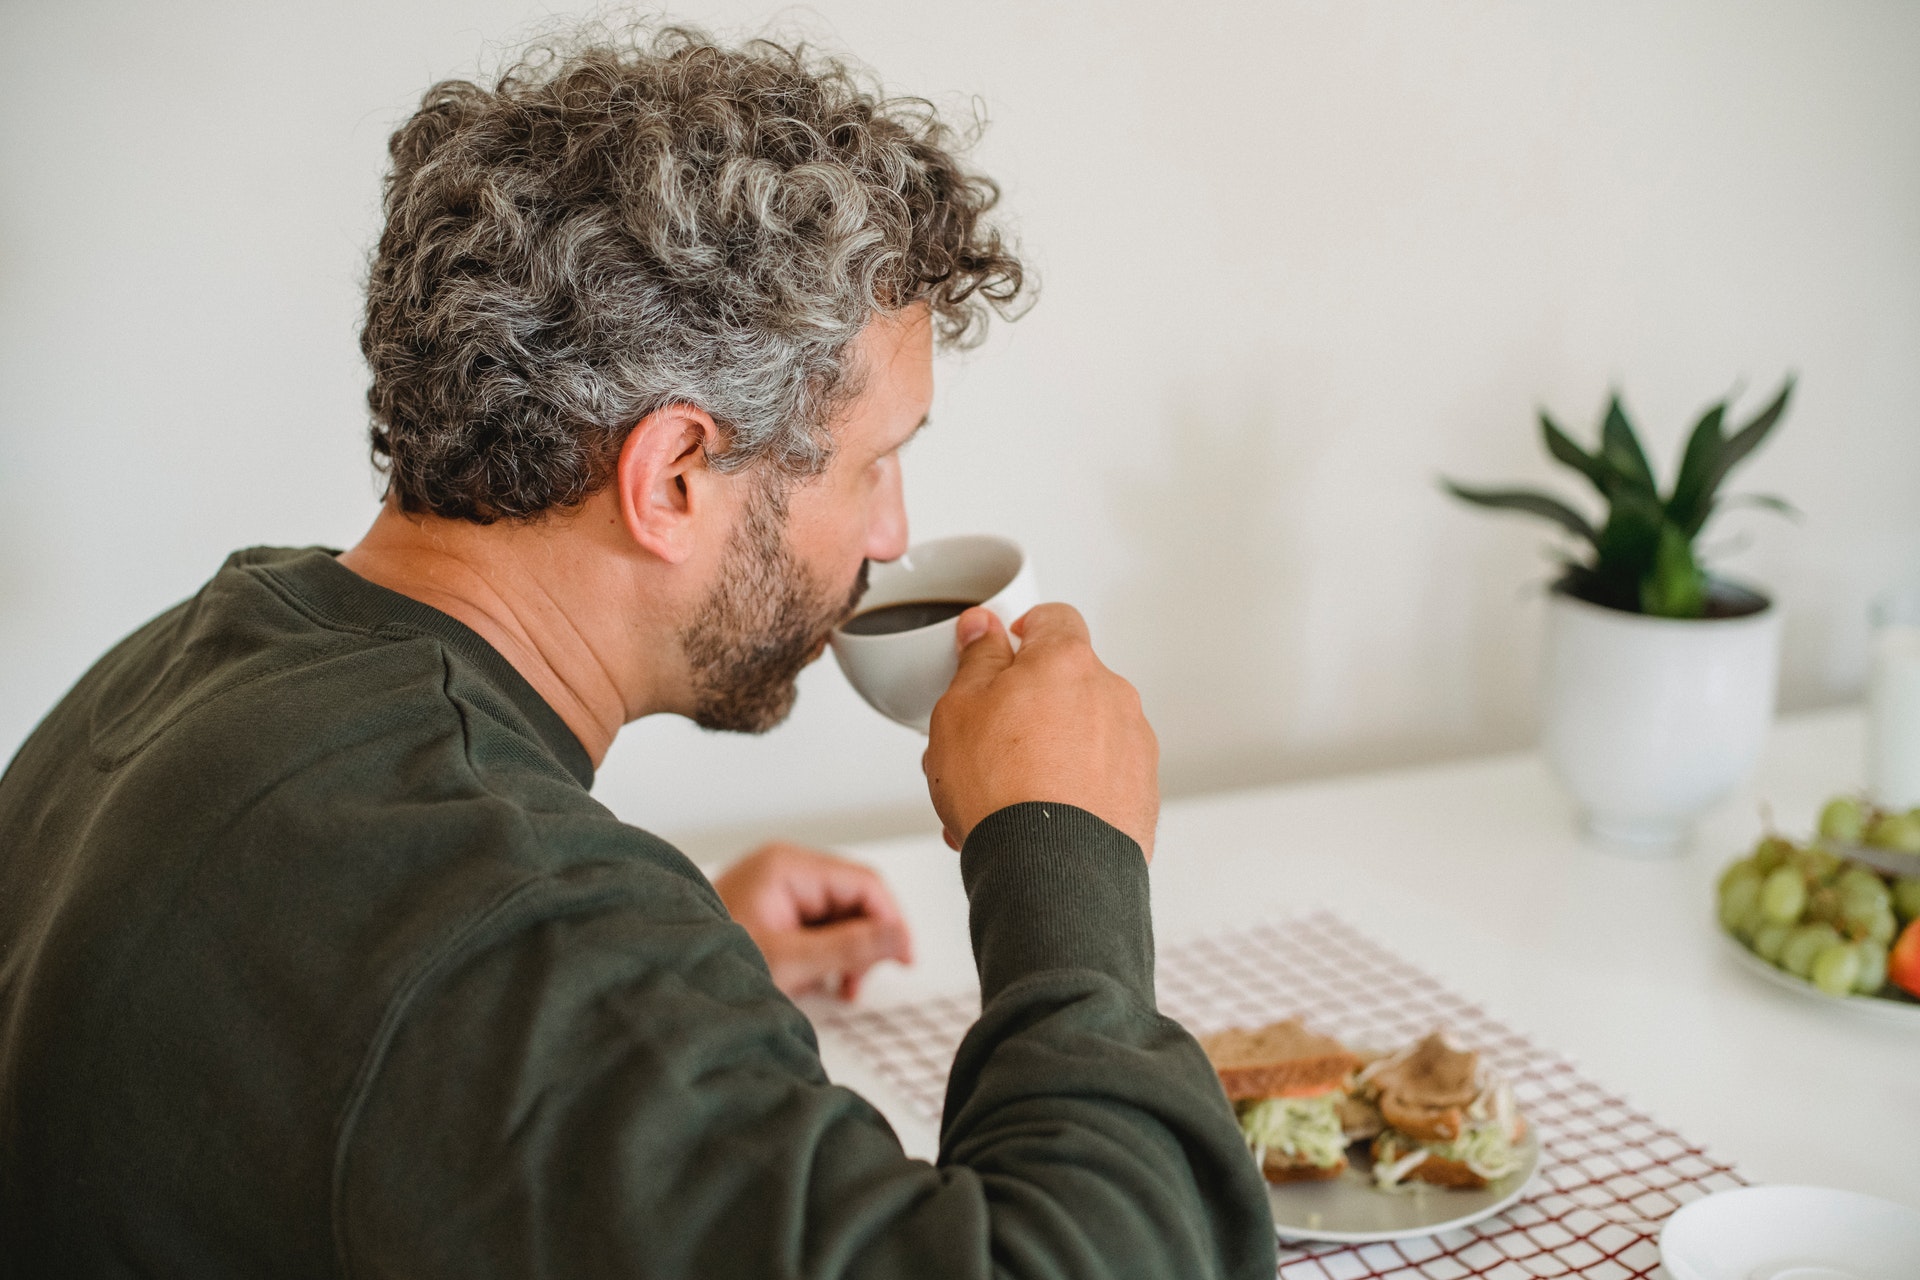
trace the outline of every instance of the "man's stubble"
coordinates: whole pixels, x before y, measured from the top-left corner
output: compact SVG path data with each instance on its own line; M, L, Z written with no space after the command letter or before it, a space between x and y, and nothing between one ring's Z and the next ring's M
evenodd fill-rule
M764 485L752 500L725 553L717 583L679 638L692 673L695 702L692 718L705 729L758 734L784 721L796 701L798 675L817 655L832 629L853 612L867 587L868 567L863 560L850 592L844 595L812 575L790 550L785 535L786 505L781 491Z

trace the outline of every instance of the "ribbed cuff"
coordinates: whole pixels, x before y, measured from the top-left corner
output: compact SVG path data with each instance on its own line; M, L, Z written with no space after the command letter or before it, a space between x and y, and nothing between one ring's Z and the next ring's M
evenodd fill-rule
M1091 969L1109 974L1151 1005L1153 998L1153 945L1147 865L1138 843L1095 815L1071 805L1029 801L998 810L975 826L961 853L961 870L970 905L970 929L984 1000L1028 973L1051 969Z

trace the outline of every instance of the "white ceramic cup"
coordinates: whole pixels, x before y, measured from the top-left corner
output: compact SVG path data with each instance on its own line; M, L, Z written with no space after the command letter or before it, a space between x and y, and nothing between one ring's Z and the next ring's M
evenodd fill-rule
M1036 581L1026 557L1018 545L998 536L974 535L939 539L913 546L900 560L874 565L858 613L907 602L962 599L983 604L1009 626L1039 602ZM854 689L875 709L897 722L926 734L934 706L947 689L957 669L957 617L907 631L863 635L836 628L830 639L835 658Z

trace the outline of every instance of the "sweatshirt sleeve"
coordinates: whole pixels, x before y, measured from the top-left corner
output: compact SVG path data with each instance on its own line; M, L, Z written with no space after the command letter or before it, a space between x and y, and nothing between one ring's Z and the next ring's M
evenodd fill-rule
M776 989L747 934L714 910L710 891L659 867L575 877L508 903L423 979L374 1055L340 1132L334 1233L343 1273L355 1277L905 1277L1272 1277L1276 1248L1264 1189L1212 1072L1191 1036L1155 1011L1145 865L1137 845L1090 814L1061 805L1019 805L983 821L961 855L984 1003L952 1069L938 1163L908 1159L884 1119L857 1095L827 1082L806 1017Z

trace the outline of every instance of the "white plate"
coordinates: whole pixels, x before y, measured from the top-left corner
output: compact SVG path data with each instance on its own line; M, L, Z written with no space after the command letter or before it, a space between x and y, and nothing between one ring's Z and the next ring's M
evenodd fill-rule
M1875 1197L1835 1189L1793 1186L1760 1186L1725 1191L1695 1200L1671 1216L1660 1235L1661 1258L1673 1280L1911 1280L1920 1266L1920 1212Z
M1741 966L1766 981L1841 1010L1883 1021L1899 1022L1914 1027L1920 1027L1920 1002L1869 995L1834 996L1803 979L1764 960L1716 925L1713 929Z
M1539 1163L1539 1146L1531 1128L1520 1142L1521 1168L1479 1190L1450 1189L1414 1182L1411 1190L1387 1192L1375 1188L1363 1158L1336 1180L1267 1186L1277 1231L1283 1240L1367 1243L1427 1235L1471 1224L1504 1210L1520 1198Z

